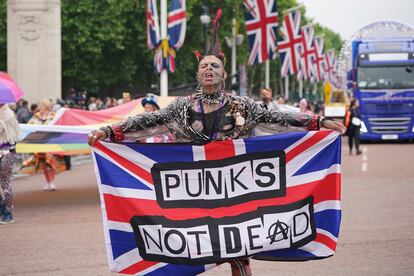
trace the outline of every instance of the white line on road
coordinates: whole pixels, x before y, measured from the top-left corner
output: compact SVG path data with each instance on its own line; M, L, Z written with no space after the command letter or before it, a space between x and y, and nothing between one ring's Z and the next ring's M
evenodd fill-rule
M362 151L365 155L368 151L368 148L367 147L363 147L362 150Z
M362 159L363 162L366 162L367 160L368 159L366 154L363 154Z
M363 162L361 167L361 171L366 172L368 168L368 164L365 162Z

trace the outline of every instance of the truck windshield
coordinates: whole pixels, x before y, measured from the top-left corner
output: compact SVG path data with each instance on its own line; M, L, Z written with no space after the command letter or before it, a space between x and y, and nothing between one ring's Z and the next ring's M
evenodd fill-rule
M403 65L399 66L363 67L358 68L358 88L368 90L385 89L403 89L414 88L414 65Z

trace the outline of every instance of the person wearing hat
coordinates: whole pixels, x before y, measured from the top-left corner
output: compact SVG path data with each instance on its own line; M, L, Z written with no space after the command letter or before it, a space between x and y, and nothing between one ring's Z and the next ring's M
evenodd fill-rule
M158 128L160 132L169 131L174 134L175 141L180 142L206 143L210 141L232 139L249 137L256 125L260 124L297 126L310 130L317 130L322 127L344 132L345 128L341 123L332 121L318 116L314 116L298 113L288 113L275 110L268 110L256 104L254 100L247 97L235 96L225 90L225 82L228 76L225 70L225 57L217 40L217 33L221 14L220 9L215 19L210 46L203 56L197 51L198 65L197 77L198 87L191 96L177 98L165 108L153 112L140 114L121 122L92 131L89 135L88 140L89 145L93 146L96 140L103 140L107 138L113 141L120 141L134 137L140 134L144 135L149 128L153 131ZM250 260L247 256L230 260L233 275L251 275Z
M158 105L158 103L157 96L151 93L148 93L144 99L142 99L141 103L144 109L144 113L154 112L160 109ZM161 134L148 137L144 139L139 140L139 142L144 143L166 143L173 142L174 140L171 134L172 133L161 133Z
M158 102L157 99L156 95L149 93L149 95L148 93L144 99L143 99L141 103L144 108L144 111L147 112L153 112L159 110L160 108L157 103Z

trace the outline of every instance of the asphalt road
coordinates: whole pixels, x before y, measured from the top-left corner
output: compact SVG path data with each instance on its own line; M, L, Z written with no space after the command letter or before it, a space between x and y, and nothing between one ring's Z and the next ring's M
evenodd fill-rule
M414 203L414 144L374 144L362 145L363 155L350 157L344 143L343 156L342 206L343 216L338 247L334 257L322 260L299 263L252 261L254 275L414 275L414 216L412 215ZM15 205L14 214L16 222L10 225L0 225L0 275L111 275L108 270L98 192L92 164L83 164L57 176L56 183L58 190L54 192L45 192L41 190L44 180L42 175L31 177L16 178L13 182L15 197ZM230 275L229 265L223 265L206 273L205 275Z

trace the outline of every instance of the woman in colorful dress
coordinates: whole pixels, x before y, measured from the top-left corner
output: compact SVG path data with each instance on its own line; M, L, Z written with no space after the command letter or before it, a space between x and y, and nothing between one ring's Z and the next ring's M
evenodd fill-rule
M55 154L47 153L35 153L31 159L27 160L22 164L25 166L34 165L34 173L40 171L45 174L46 182L42 190L49 191L56 191L56 186L54 182L55 176L57 172L65 169L65 165L63 157ZM54 118L55 114L52 110L52 102L48 99L41 99L38 105L38 112L34 114L32 118L29 120L28 124L46 125L50 123Z

